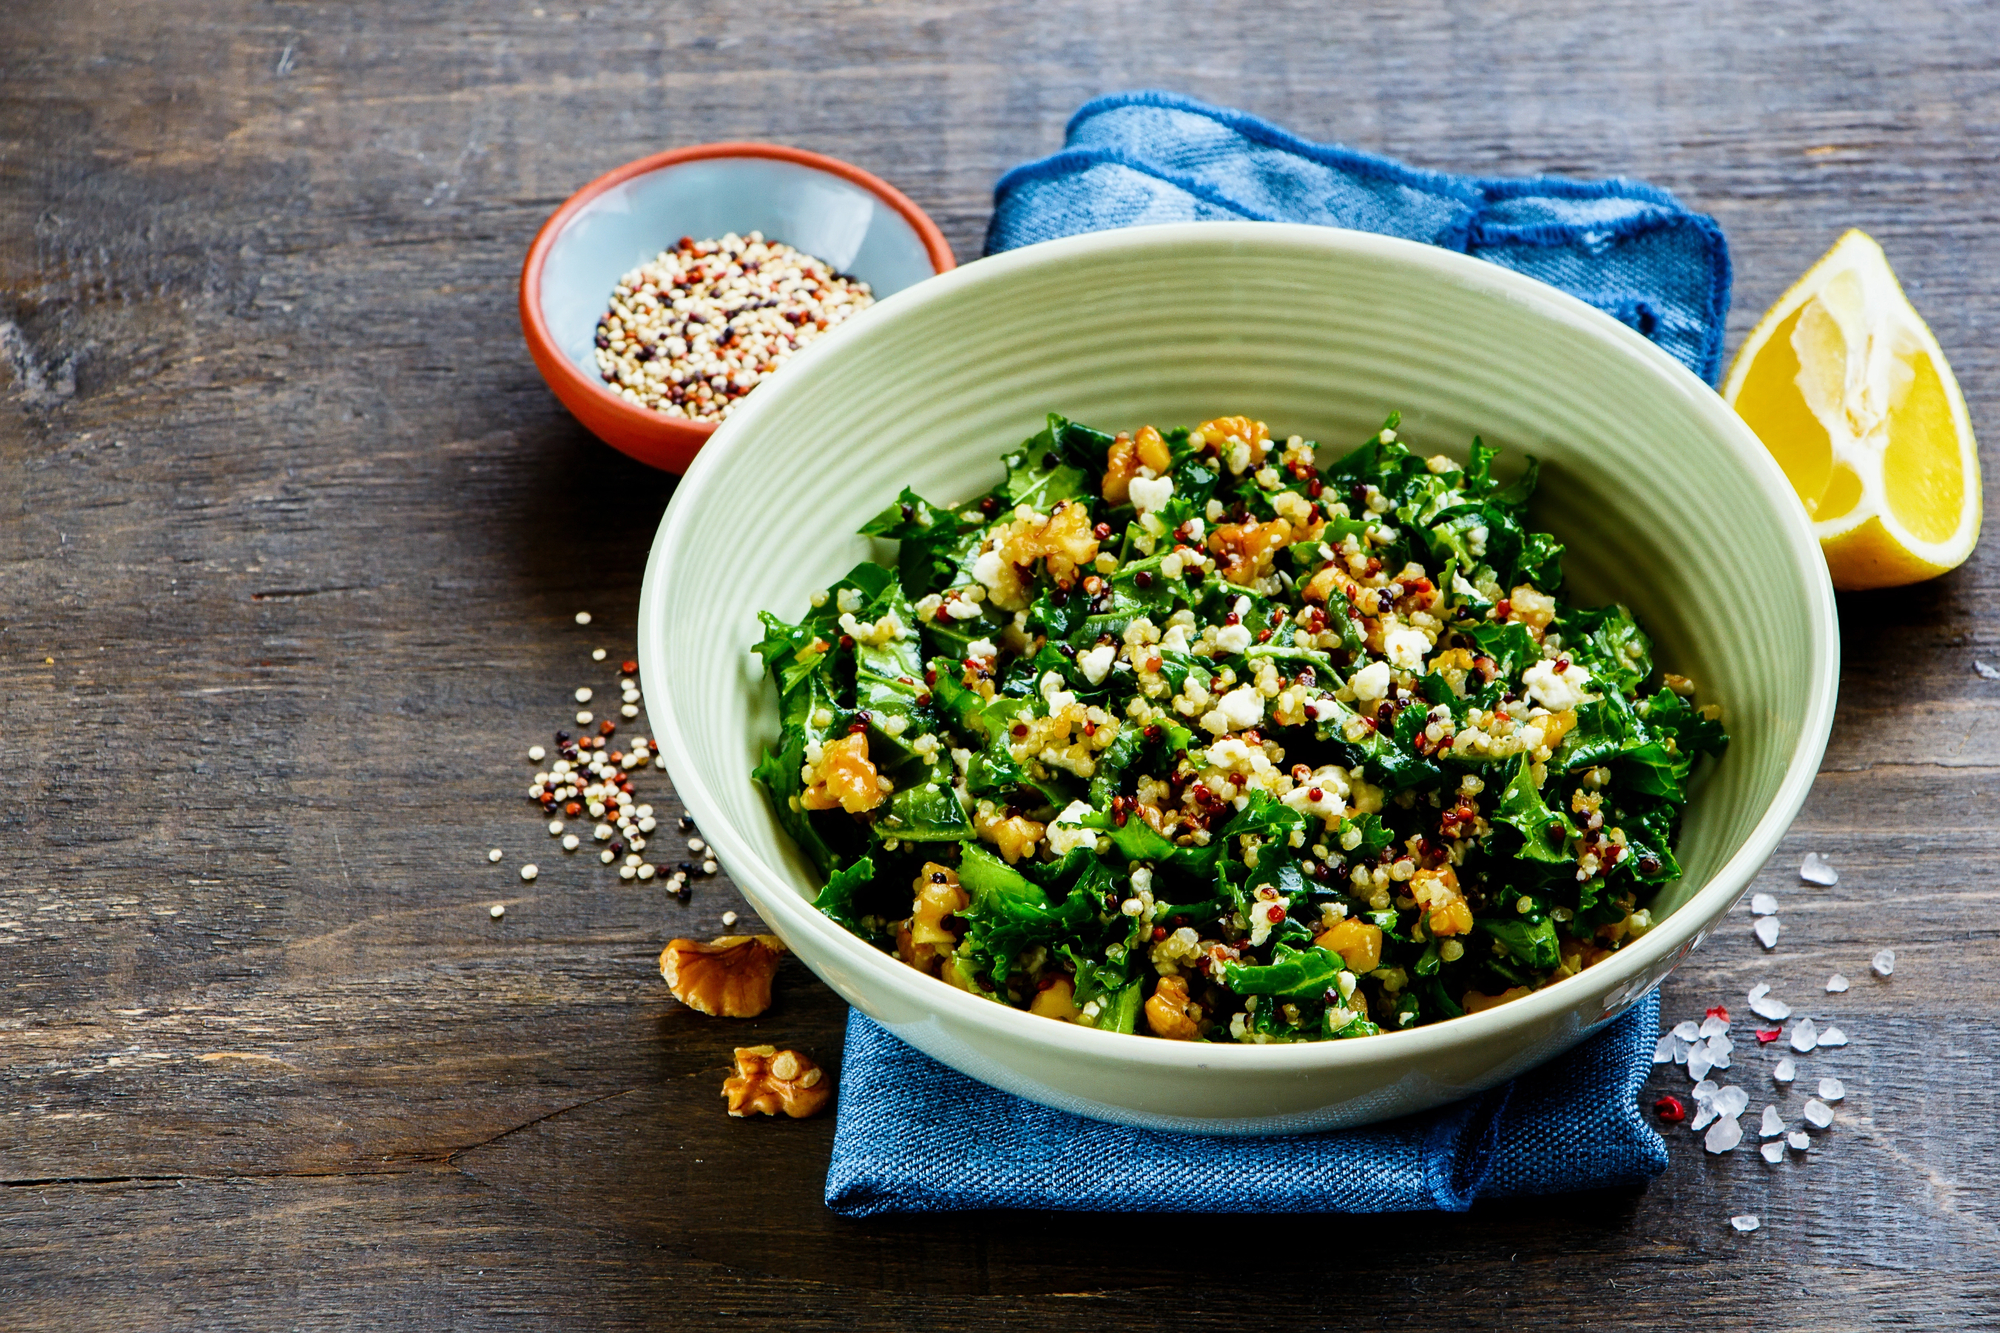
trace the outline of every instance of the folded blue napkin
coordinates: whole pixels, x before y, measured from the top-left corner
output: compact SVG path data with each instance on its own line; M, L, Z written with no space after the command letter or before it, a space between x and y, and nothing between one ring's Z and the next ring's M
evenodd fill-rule
M1156 223L1216 220L1312 223L1387 234L1466 253L1552 284L1627 323L1712 384L1719 374L1731 275L1726 243L1718 225L1655 187L1629 180L1576 181L1553 177L1483 178L1418 170L1390 159L1304 140L1253 116L1162 92L1142 91L1101 97L1084 105L1070 120L1063 151L1009 171L999 182L986 245L988 254L1082 232Z
M1475 1199L1566 1192L1640 1183L1666 1168L1665 1144L1641 1115L1636 1098L1651 1069L1660 1005L1655 991L1574 1051L1487 1093L1431 1112L1383 1124L1307 1135L1227 1138L1167 1134L1096 1122L1035 1105L976 1082L916 1051L858 1012L850 1012L826 1200L832 1210L848 1216L989 1209L1172 1212L1342 1213L1467 1210Z
M1641 1182L1665 1169L1665 1146L1636 1106L1658 1033L1658 998L1650 995L1573 1052L1480 1097L1389 1124L1300 1136L1223 1139L1172 1135L1101 1124L1020 1101L939 1065L857 1013L848 1028L827 1205L845 1215L1000 1208L1126 1211L1363 1212L1467 1209L1474 1199L1573 1191ZM1641 182L1471 178L1416 170L1391 160L1299 139L1257 118L1156 91L1097 98L1072 117L1064 151L1013 170L998 182L988 252L1092 230L1164 222L1231 220L1310 222L1396 235L1458 250L1546 281L1626 322L1712 384L1718 374L1730 278L1726 245L1716 223Z

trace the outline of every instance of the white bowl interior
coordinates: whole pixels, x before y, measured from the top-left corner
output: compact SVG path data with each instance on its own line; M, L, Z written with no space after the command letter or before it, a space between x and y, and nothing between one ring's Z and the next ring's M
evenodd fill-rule
M1752 436L1706 387L1629 331L1558 292L1457 255L1372 236L1269 224L1193 224L1062 240L960 269L854 321L720 431L675 495L648 573L640 642L649 695L679 790L745 890L809 963L862 1009L896 1012L899 1001L936 1010L934 1041L907 1015L908 1036L979 1076L1056 1103L1139 1122L1216 1127L1239 1113L1226 1086L1181 1092L1169 1081L1120 1087L1018 1056L1029 1045L1089 1064L1107 1041L1122 1077L1138 1065L1178 1063L1187 1088L1193 1069L1289 1071L1295 1075L1346 1067L1324 1097L1354 1100L1404 1076L1397 1064L1457 1047L1451 1071L1430 1081L1443 1089L1377 1098L1365 1119L1440 1100L1547 1057L1644 992L1729 907L1788 825L1813 775L1831 721L1836 645L1830 587L1786 483ZM1068 1028L966 997L902 968L810 910L817 881L748 776L761 746L776 735L775 699L751 650L756 610L796 619L809 597L872 551L853 531L907 484L940 503L976 495L1002 475L998 456L1040 428L1048 410L1106 429L1191 423L1242 412L1320 442L1323 461L1371 435L1391 409L1401 409L1404 439L1420 450L1464 456L1473 436L1544 462L1537 516L1567 544L1571 587L1586 599L1630 603L1655 641L1659 659L1724 704L1733 741L1700 785L1677 845L1686 878L1659 896L1668 920L1635 948L1535 996L1474 1017L1359 1041L1293 1047L1201 1047ZM1256 1093L1256 1106L1311 1106L1279 1084ZM1012 1054L994 1055L981 1032L1007 1037ZM1341 1124L1352 1113L1282 1123Z
M879 299L933 276L934 268L921 236L902 215L868 190L836 175L795 162L757 157L694 159L637 175L595 196L567 223L550 248L541 277L542 316L562 352L588 375L596 377L594 335L611 291L621 276L686 236L705 239L760 230L769 239L782 241L868 283Z

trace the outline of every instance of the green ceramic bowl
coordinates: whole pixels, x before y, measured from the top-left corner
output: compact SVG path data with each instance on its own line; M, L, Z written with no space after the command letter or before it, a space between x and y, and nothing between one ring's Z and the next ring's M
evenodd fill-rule
M678 489L650 554L640 624L641 667L662 751L681 796L745 894L806 965L854 1005L934 1057L992 1085L1079 1114L1139 1125L1217 1133L1291 1132L1357 1124L1420 1110L1493 1085L1574 1045L1655 986L1725 914L1776 847L1813 781L1834 712L1838 652L1835 607L1823 561L1789 485L1756 439L1710 389L1628 328L1550 287L1455 253L1378 236L1298 225L1213 223L1122 229L1024 248L927 281L880 304L801 357L712 438ZM972 997L872 949L811 909L818 878L781 832L749 774L762 744L776 736L775 700L751 651L761 607L795 618L811 595L872 550L854 531L907 484L942 503L968 499L1000 478L999 455L1037 430L1050 409L1109 430L1243 413L1322 442L1322 461L1367 437L1394 408L1413 447L1463 456L1473 436L1544 460L1538 519L1566 543L1570 584L1582 601L1624 600L1655 638L1662 666L1688 674L1726 707L1732 745L1698 782L1677 849L1687 877L1658 896L1659 925L1635 945L1582 974L1482 1014L1358 1041L1262 1046L1179 1043L1060 1024Z

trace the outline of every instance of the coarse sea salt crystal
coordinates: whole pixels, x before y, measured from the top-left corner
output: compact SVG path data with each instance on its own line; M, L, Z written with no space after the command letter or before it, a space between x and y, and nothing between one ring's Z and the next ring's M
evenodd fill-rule
M1712 1106L1704 1105L1698 1108L1696 1113L1689 1123L1690 1132L1698 1132L1719 1118Z
M1809 1149L1811 1141L1809 1136L1802 1130L1794 1130L1787 1137L1786 1142L1793 1150L1803 1152Z
M1871 961L1871 967L1878 974L1885 977L1892 975L1895 967L1896 957L1893 950L1885 948L1877 953Z
M1720 1017L1710 1016L1704 1019L1699 1027L1697 1035L1702 1038L1709 1038L1726 1033L1730 1024Z
M1823 1129L1831 1125L1833 1118L1832 1110L1823 1102L1816 1098L1808 1101L1803 1109L1803 1118L1812 1126Z
M1672 1034L1663 1034L1657 1041L1653 1057L1653 1063L1657 1064L1674 1063L1674 1046Z
M1730 1225L1739 1232L1746 1233L1758 1230L1761 1224L1758 1216L1749 1214L1743 1214L1730 1217Z
M1706 1104L1711 1101L1719 1090L1719 1085L1712 1080L1704 1079L1693 1087L1691 1094L1698 1104Z
M1991 681L2000 681L2000 669L1984 661L1975 659L1973 665L1976 674L1982 678Z
M1733 1045L1726 1036L1718 1035L1708 1039L1705 1048L1711 1061L1711 1068L1728 1069L1731 1065L1731 1053Z
M1691 1049L1688 1057L1687 1068L1690 1077L1698 1080L1705 1079L1710 1070L1714 1067L1714 1059L1705 1044Z
M1823 1077L1818 1084L1819 1098L1827 1102L1837 1102L1843 1099L1845 1094L1845 1088L1841 1080L1831 1077Z
M1834 974L1826 980L1825 988L1828 993L1845 993L1849 988L1850 984L1847 978L1841 974Z
M1760 982L1753 986L1747 994L1746 998L1752 1004L1770 993L1772 989L1769 984Z
M1761 984L1750 993L1749 1003L1753 1012L1767 1020L1780 1021L1790 1016L1791 1012L1790 1006L1782 1001L1769 997L1769 986Z
M1796 1075L1796 1063L1791 1057L1787 1056L1781 1058L1774 1068L1772 1076L1775 1081L1782 1083L1789 1083L1793 1081Z
M1719 1154L1731 1151L1741 1143L1743 1135L1740 1124L1735 1117L1725 1117L1717 1120L1708 1130L1704 1138L1704 1147L1711 1153Z
M1746 1090L1736 1085L1728 1085L1721 1088L1715 1096L1712 1104L1720 1115L1732 1118L1739 1116L1747 1107L1749 1098Z
M1672 1030L1671 1034L1691 1043L1700 1036L1707 1035L1700 1032L1698 1024L1693 1020L1684 1020Z
M1767 949L1775 948L1781 929L1778 918L1774 916L1765 916L1757 919L1753 927L1753 933L1761 944Z
M1817 1026L1811 1018L1803 1018L1794 1026L1790 1041L1792 1048L1801 1053L1808 1053L1814 1050L1819 1043Z
M1668 1034L1673 1043L1673 1060L1676 1064L1685 1065L1692 1047L1691 1043L1674 1034Z
M1848 1042L1848 1038L1842 1029L1835 1026L1829 1026L1820 1033L1818 1039L1818 1044L1820 1048L1845 1046Z
M1751 910L1754 915L1761 916L1773 915L1779 910L1777 899L1769 893L1758 893L1751 898Z
M1782 1160L1785 1149L1784 1141L1777 1139L1762 1143L1760 1150L1762 1156L1767 1162L1775 1164Z
M1759 1128L1760 1137L1771 1138L1782 1135L1785 1131L1783 1116L1775 1105L1767 1105L1763 1111Z
M1799 871L1800 878L1804 881L1822 886L1831 886L1837 884L1839 876L1830 864L1817 852L1809 852L1804 858Z

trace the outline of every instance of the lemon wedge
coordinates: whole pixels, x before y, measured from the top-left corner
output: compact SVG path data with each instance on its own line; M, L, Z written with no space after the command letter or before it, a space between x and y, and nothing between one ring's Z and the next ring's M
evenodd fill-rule
M1771 452L1798 493L1821 543L1835 588L1853 590L1900 585L1934 577L1963 563L1976 545L1982 517L1977 451L1963 396L1939 345L1902 290L1877 242L1859 230L1848 231L1762 318L1733 361L1722 393Z

